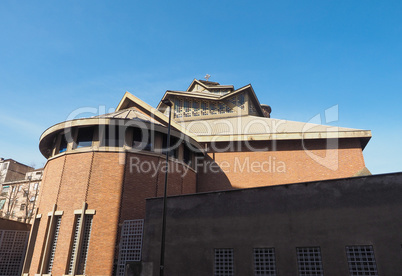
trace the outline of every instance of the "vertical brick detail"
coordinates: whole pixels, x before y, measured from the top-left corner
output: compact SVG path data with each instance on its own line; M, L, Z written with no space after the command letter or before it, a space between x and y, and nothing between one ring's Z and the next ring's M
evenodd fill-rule
M62 183L64 172L64 171L66 160L67 159L65 155L64 157L64 160L63 165L62 172L59 183L58 188L58 190L56 199L56 203L57 205L59 194L60 188Z
M96 213L93 218L91 237L87 260L86 275L90 276L107 275L112 275L116 241L116 233L118 229L118 223L120 210L124 169L124 165L119 163L119 153L109 152L95 152L94 155L90 183L88 191L87 203L89 209L95 209Z
M93 163L94 157L94 153L92 153L92 156L91 161L89 174L88 179L86 190L85 197L85 203L87 200L89 187L92 173Z

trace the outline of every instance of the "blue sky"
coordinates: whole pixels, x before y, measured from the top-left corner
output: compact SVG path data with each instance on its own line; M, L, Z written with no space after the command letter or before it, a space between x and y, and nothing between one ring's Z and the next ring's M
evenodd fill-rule
M251 83L261 102L272 106L272 117L305 122L334 105L340 106L338 126L372 130L373 137L364 151L366 165L374 174L402 171L401 127L402 57L402 1L173 1L13 1L1 0L0 6L0 156L38 167L43 166L45 161L38 149L38 138L46 128L65 120L72 111L82 107L94 107L115 108L127 90L155 107L166 90L185 90L193 78L203 78L207 73L212 76L210 80L239 87Z

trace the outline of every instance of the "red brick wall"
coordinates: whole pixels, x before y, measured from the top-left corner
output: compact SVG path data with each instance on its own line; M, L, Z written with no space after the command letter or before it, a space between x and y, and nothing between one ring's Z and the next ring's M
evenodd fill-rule
M351 177L365 167L361 146L358 139L339 139L338 148L333 148L326 149L327 145L325 140L306 140L304 146L313 157L308 155L300 141L287 141L279 142L275 145L267 142L250 142L250 144L261 151L249 151L242 145L241 152L236 151L237 146L232 150L230 149L225 152L210 152L206 158L205 162L210 165L199 167L197 178L197 192L224 190L236 188L244 188L312 181L347 177ZM269 150L262 150L265 146ZM227 145L219 145L223 148Z
M87 153L68 154L48 161L45 168L39 205L39 212L42 216L31 264L30 276L38 272L41 253L44 242L47 222L48 218L47 214L52 211L53 205L57 203L57 209L63 212L53 268L52 275L61 275L66 274L66 267L68 266L69 254L74 225L74 210L82 209L83 202L87 202L87 208L96 210L93 220L86 270L86 275L111 275L117 247L119 234L119 223L127 219L145 219L145 204L146 198L163 195L164 172L155 173L152 167L148 173L136 169L130 169L129 157L136 157L143 163L156 164L164 164L165 159L161 156L157 156L129 153L125 159L123 154L112 152L85 152ZM173 195L195 192L196 182L195 172L190 170L182 177L183 165L170 160L170 168L175 170L169 174L169 184L168 194Z

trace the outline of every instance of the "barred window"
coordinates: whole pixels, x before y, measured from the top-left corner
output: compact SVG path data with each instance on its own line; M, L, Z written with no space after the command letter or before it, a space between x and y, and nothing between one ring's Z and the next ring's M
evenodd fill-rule
M119 252L117 274L119 276L123 276L124 274L126 262L131 261L141 261L142 243L143 229L144 219L138 219L136 220L125 220L123 223L119 248Z
M52 235L52 239L49 253L48 258L47 267L46 272L47 270L47 274L51 274L52 269L55 255L58 238L60 229L61 221L61 216L56 216L54 217L55 223L55 227L54 227Z
M88 252L89 248L90 239L92 227L93 215L85 215L85 222L83 232L83 237L81 246L81 250L79 258L77 274L81 275L85 274L87 259Z
M364 245L360 246L347 246L346 249L348 263L349 267L349 271L351 276L358 275L378 275L376 263L375 259L374 254L373 246L369 245Z
M216 103L212 102L211 101L209 105L210 107L210 114L217 114L217 107Z
M25 248L28 241L29 233L28 231L1 230L0 230L0 275L16 276L20 276L20 269L23 263L24 259Z
M275 252L274 248L254 248L253 254L254 256L254 275L257 276L276 276Z
M79 215L76 216L74 231L73 236L73 240L71 249L70 254L70 259L68 271L67 275L71 275L73 274L72 272L74 264L75 257L77 253L78 247L77 249L78 245L79 241L78 242L79 232L79 225L81 220L81 216Z
M237 101L236 96L232 96L234 97L231 97L228 99L230 103L234 106L235 106L237 105Z
M84 224L80 227L81 222L82 218L82 215L77 215L76 218L74 227L73 238L70 254L70 258L68 270L68 275L73 275L77 274L80 275L84 275L85 273L87 258L89 247L90 238L91 232L92 227L93 215L85 215L84 220ZM80 233L81 231L82 237L81 243L79 239ZM76 269L74 269L74 264L77 263ZM79 251L79 256L76 255Z
M200 106L200 102L197 100L193 100L192 102L193 116L199 116L200 114L200 109L199 111Z
M226 113L226 106L223 102L219 102L218 105L218 110L219 114L223 114Z
M299 275L304 275L308 276L315 275L323 275L323 270L321 254L320 249L319 247L303 247L301 248L297 248L297 257L298 261Z
M238 105L241 109L244 109L245 99L245 97L243 93L241 95L240 93L237 97Z
M256 108L253 103L249 102L249 113L253 115L257 114L257 112Z
M208 102L204 101L202 101L201 104L201 114L204 115L208 115L209 113L208 106Z
M230 276L234 275L234 258L233 249L215 249L215 253L214 268L214 276Z
M182 118L183 116L183 101L181 99L177 98L175 98L174 103L175 117L178 118Z

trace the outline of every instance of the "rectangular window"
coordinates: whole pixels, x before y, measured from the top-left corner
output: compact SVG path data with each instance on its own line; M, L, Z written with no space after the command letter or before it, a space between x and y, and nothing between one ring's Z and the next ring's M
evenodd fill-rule
M187 117L191 117L190 106L191 106L191 102L188 100L184 100L183 105L184 103L184 116Z
M20 211L24 211L26 206L25 204L21 204L20 207Z
M49 255L48 254L47 268L46 270L47 274L51 274L52 269L55 255L58 238L60 229L61 221L61 216L56 216L54 217L55 223L54 221L55 225L54 230L52 235L52 239L51 241Z
M226 105L222 102L218 102L218 110L219 114L223 114L226 113Z
M92 142L93 138L94 128L92 127L87 127L83 128L79 128L78 130L77 143L77 148L84 147L88 147L92 146Z
M85 215L85 222L83 232L83 237L82 241L81 248L78 265L78 269L77 274L80 275L84 275L85 273L86 268L87 258L89 247L91 232L92 227L93 215Z
M67 275L71 275L73 274L72 272L74 264L74 260L75 260L78 248L77 249L78 245L79 230L79 226L81 219L81 215L77 215L75 220L73 238L72 236L73 239L70 252L70 258L68 271Z
M26 245L28 241L29 232L24 231L6 230L0 230L0 249L1 247L0 256L0 275L5 275L14 276L21 275L20 269L23 264Z
M123 222L121 235L119 248L119 252L117 274L119 276L123 276L124 274L126 262L131 261L140 261L141 259L142 243L144 219L138 219L136 220L126 220Z
M10 187L11 186L6 185L8 186L2 186L2 192L8 192Z
M59 148L59 153L65 152L67 149L67 147L68 143L66 138L66 134L62 134L61 137ZM68 134L71 136L71 135L69 132Z
M274 248L254 248L254 253L253 251L254 259L254 275L257 276L276 276L275 252Z
M217 114L217 104L213 102L210 102L209 107L210 105L210 114Z
M233 276L234 274L234 258L233 249L215 249L214 254L215 254L214 259L214 276Z
M198 116L200 115L200 111L199 106L200 105L198 100L193 100L192 102L193 116Z
M178 118L182 118L183 116L183 100L179 99L180 98L175 98L174 103L174 109L175 117Z
M201 104L201 114L204 115L208 115L209 113L208 106L208 102L204 101L202 101Z
M245 99L245 97L243 93L241 95L240 93L237 97L238 106L242 109L244 109Z
M297 257L298 263L299 275L311 276L312 275L323 275L323 270L321 254L320 249L319 247L300 247L302 248L297 248Z
M0 210L2 210L4 206L6 199L1 199L0 202Z
M70 253L70 257L68 271L68 275L84 275L85 273L88 252L91 232L92 227L93 215L85 215L85 221L83 227L82 234L82 238L81 245L79 239L80 231L81 215L77 215L75 221L72 244ZM78 261L76 271L77 272L73 273L74 265L74 261ZM79 256L76 255L79 254Z
M363 245L361 246L346 246L347 260L348 260L349 270L351 276L358 275L378 275L378 273L375 259L374 254L373 246L369 245Z
M133 140L132 147L137 150L151 151L152 149L151 135L149 130L138 128L133 128Z

